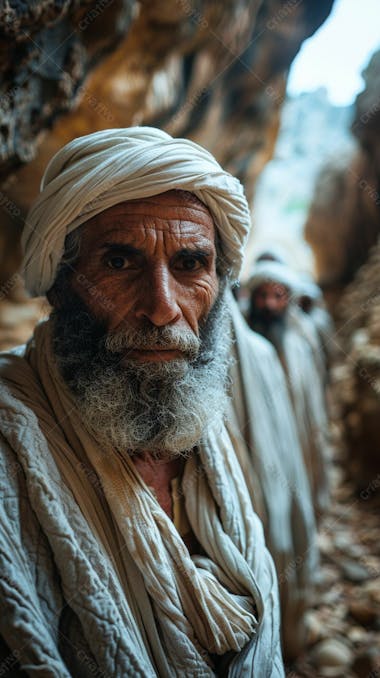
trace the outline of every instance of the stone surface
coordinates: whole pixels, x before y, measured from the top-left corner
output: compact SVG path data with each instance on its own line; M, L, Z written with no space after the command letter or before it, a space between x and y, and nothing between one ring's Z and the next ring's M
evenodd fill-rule
M363 74L366 87L356 100L352 132L358 143L358 149L349 157L339 158L323 168L315 190L315 195L305 228L306 238L313 248L319 281L323 288L330 304L331 312L336 315L336 302L341 296L344 289L354 278L361 265L367 261L370 248L376 244L379 233L380 181L380 109L378 96L380 77L380 51L373 55Z
M331 667L338 668L342 671L349 666L353 658L352 651L343 640L333 638L331 639L326 639L318 643L313 649L311 655L311 659L314 665L318 668Z
M380 674L380 648L368 648L367 650L361 653L356 657L352 667L355 674L359 678L377 678Z
M346 454L341 442L334 450L333 465L330 469L330 478L332 499L330 508L320 525L319 543L324 546L321 556L321 575L314 607L307 615L308 638L306 652L287 671L288 678L355 678L362 676L366 678L377 678L377 652L380 647L380 629L377 624L380 607L380 574L379 506L373 494L365 501L360 500L355 493L355 485L343 472L346 466ZM371 578L364 581L354 582L342 577L341 562L347 560L345 550L349 543L358 556L349 556L351 561L370 570Z
M380 578L371 581L366 584L366 588L365 589L371 599L376 602L380 605Z
M357 98L352 130L358 143L358 151L348 161L344 159L345 166L327 168L317 187L314 201L306 227L307 237L315 252L320 279L332 312L337 320L337 331L333 340L339 352L338 365L332 376L344 425L345 437L349 452L347 463L362 500L366 501L371 496L380 496L380 452L379 443L380 401L380 245L378 241L380 229L380 109L378 96L380 77L380 52L376 52L364 72L366 87Z
M340 566L344 577L349 581L356 583L359 582L363 582L369 579L371 575L367 568L358 562L351 560L345 559L340 560Z
M309 611L306 616L307 642L311 646L320 640L326 637L326 631L324 626L315 611Z
M49 127L54 117L76 106L79 89L89 71L107 51L113 50L117 41L127 32L135 4L134 0L102 0L95 3L90 0L36 0L28 2L6 0L0 7L0 52L2 56L0 70L0 154L1 158L0 175L4 177L10 168L21 162L29 162L35 155L39 141L39 133Z
M361 498L364 502L371 496L380 496L380 452L378 444L379 436L380 404L380 247L376 246L372 251L366 264L361 267L354 280L347 288L340 302L339 309L338 340L341 351L339 358L341 367L334 372L333 378L342 416L349 453L348 466L357 486Z
M5 289L20 264L19 235L28 207L38 192L41 175L48 160L59 147L76 136L103 128L152 123L177 136L186 136L206 146L224 165L244 182L248 195L252 197L256 179L273 152L289 66L303 43L328 16L333 0L284 2L280 0L245 0L222 2L215 0L153 0L139 3L133 0L37 0L32 3L6 1L0 17L0 47L3 69L0 73L0 176L4 177L0 190L0 245L3 239L7 263L6 268L0 255L0 289Z
M353 618L361 624L364 625L370 625L374 623L378 616L378 613L375 607L368 601L352 601L349 607L349 611Z

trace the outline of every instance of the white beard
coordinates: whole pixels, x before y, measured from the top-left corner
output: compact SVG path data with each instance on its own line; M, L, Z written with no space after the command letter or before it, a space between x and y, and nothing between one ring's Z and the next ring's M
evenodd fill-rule
M144 450L161 457L171 458L180 455L187 455L200 441L209 426L223 417L227 401L227 380L231 342L229 317L225 302L219 299L210 315L212 319L204 324L204 338L200 340L191 332L183 333L168 328L152 328L146 331L125 330L114 335L105 336L101 349L86 357L85 353L76 351L67 353L67 343L73 341L67 337L62 343L56 329L55 351L59 367L74 395L80 413L85 423L94 433L99 443L106 448L110 446L131 454ZM126 348L147 347L158 344L180 348L187 355L184 359L158 363L139 363L124 358ZM66 345L66 356L63 349Z

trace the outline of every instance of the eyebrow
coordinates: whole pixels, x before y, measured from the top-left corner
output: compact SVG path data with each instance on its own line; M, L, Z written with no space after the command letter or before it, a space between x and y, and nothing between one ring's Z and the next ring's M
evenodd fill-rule
M212 253L211 247L210 249L201 249L203 248L195 246L191 247L183 248L174 254L177 256L197 255L201 256L210 256Z
M100 246L100 250L116 251L119 253L127 254L144 255L144 251L133 246L125 243L106 242ZM212 253L212 248L205 248L194 244L194 246L190 247L183 248L177 251L174 256L181 256L194 255L210 257Z
M109 242L105 242L100 246L100 250L108 250L122 252L126 254L143 254L143 252L129 244L121 243Z

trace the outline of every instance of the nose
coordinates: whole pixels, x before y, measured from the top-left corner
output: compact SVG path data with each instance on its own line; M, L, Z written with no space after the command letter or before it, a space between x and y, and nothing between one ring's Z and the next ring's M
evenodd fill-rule
M278 300L273 296L268 296L266 299L266 307L270 310L272 311L277 309L278 305Z
M160 327L177 322L180 318L182 314L177 298L178 292L176 287L176 283L166 266L160 266L148 272L145 279L145 284L141 286L138 302L135 307L135 314L137 319L142 320L148 319L155 326Z

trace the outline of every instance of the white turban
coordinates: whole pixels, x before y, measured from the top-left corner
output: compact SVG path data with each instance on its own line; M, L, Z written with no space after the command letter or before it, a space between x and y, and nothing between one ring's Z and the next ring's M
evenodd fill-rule
M240 182L222 169L210 153L190 140L173 138L159 129L148 127L105 130L75 139L62 148L50 161L41 182L41 192L28 213L22 240L24 253L23 270L27 289L34 295L43 295L52 286L64 249L64 241L67 234L97 214L120 202L152 196L174 189L191 191L208 207L220 235L224 257L233 279L238 277L242 262L244 245L250 226L249 208Z
M251 293L263 284L266 283L277 283L287 288L291 294L297 294L298 291L299 279L293 271L285 265L278 262L265 260L257 263L253 268L247 285Z
M320 287L311 279L304 277L300 279L298 287L298 293L300 296L304 296L308 297L312 300L317 301L322 299L322 291Z

